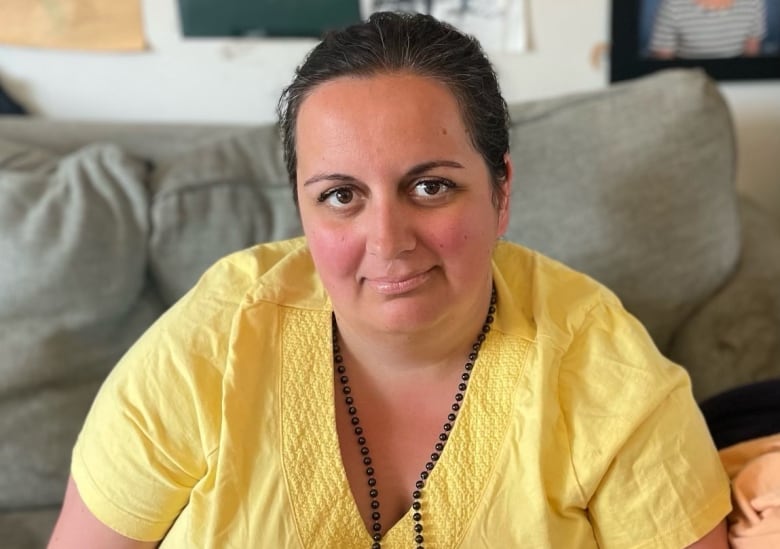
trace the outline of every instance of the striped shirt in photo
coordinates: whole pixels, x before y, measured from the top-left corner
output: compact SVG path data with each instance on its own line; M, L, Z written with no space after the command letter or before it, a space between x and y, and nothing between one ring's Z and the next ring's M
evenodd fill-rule
M746 40L753 38L760 40L766 35L766 14L764 0L733 0L732 6L720 8L708 8L702 6L694 0L662 0L656 18L649 47L652 53L673 53L675 57L695 59L728 58L743 55Z

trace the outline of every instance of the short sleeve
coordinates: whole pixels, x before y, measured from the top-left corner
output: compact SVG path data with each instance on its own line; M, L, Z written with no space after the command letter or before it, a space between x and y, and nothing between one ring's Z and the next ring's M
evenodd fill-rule
M676 52L677 48L675 29L675 17L673 12L673 8L669 0L662 0L661 4L658 9L653 26L650 42L650 48L651 52L664 51Z
M609 297L589 312L562 364L560 388L572 449L573 466L588 504L588 512L600 548L653 548L684 547L703 537L731 510L728 480L702 416L693 398L687 373L661 355L640 323L625 311L616 299Z
M752 38L761 39L765 38L767 33L765 0L754 0L753 18L749 36Z
M679 387L672 391L635 430L614 458L589 505L589 509L601 547L685 547L702 537L727 515L730 509L730 494L729 485L719 460L713 458L714 447L694 402L685 387Z
M222 370L230 328L232 304L197 287L160 318L124 356L103 384L94 402L73 450L71 472L84 503L100 521L121 534L134 539L148 541L161 540L187 502L194 485L206 474L209 458L217 449L221 414Z

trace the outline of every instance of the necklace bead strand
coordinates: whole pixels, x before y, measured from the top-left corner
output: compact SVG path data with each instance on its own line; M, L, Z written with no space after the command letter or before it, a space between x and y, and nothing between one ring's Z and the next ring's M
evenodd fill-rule
M482 345L494 319L497 300L495 288L493 286L487 317L464 366L451 409L443 426L434 450L415 484L415 489L412 493L412 499L414 541L416 549L424 549L422 501L424 488L431 472L440 458L461 407L472 371ZM372 510L370 530L373 542L370 549L381 549L382 532L379 496L375 474L370 453L357 412L340 350L337 321L332 315L332 341L334 365L337 376L341 384L341 390L353 430L362 456L369 489L370 505Z
M342 392L351 424L359 446L363 464L366 466L367 484L369 486L370 506L372 510L372 517L371 531L373 542L372 549L381 549L381 528L378 495L370 451L366 444L366 439L363 432L351 392L345 366L343 364L343 358L340 353L340 347L338 341L338 334L335 316L332 316L332 323L334 364L342 386Z

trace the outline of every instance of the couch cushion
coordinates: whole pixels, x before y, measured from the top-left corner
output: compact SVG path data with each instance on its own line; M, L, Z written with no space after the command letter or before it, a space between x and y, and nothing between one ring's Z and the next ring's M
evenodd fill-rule
M151 268L161 293L169 304L186 292L212 263L223 256L256 243L288 238L303 234L288 182L276 129L270 125L236 132L231 136L220 138L209 144L196 147L156 166L151 179L153 196L151 208L152 231L150 254Z
M729 389L769 379L780 379L780 252L780 228L774 218L744 198L741 202L741 217L743 221L743 245L739 265L733 277L703 306L696 311L676 335L669 356L687 368L691 376L695 397L704 399Z
M33 549L46 547L49 538L59 513L59 505L55 507L15 512L0 512L0 531L3 549Z
M511 152L515 169L510 228L507 237L537 249L593 276L613 289L633 313L643 321L662 350L666 350L673 331L706 297L712 294L734 268L739 254L739 223L734 185L735 164L733 134L728 110L714 83L699 71L670 70L601 91L512 106Z
M69 468L71 447L99 384L121 354L162 309L158 298L144 289L146 280L147 194L143 183L146 167L110 145L93 145L61 158L0 140L0 357L0 499L0 510L58 504L62 496Z

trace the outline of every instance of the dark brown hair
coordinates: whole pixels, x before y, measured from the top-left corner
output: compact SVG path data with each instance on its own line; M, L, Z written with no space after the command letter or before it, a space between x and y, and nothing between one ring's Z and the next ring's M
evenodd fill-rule
M296 202L297 198L296 177L297 163L295 131L298 113L303 100L320 84L344 76L366 77L382 73L407 72L435 79L448 87L457 100L464 123L474 146L486 162L497 195L507 175L504 155L509 149L509 117L506 103L501 93L495 72L477 40L428 15L402 13L380 12L372 15L368 21L328 33L297 68L293 82L283 91L277 108L283 143L285 162Z

